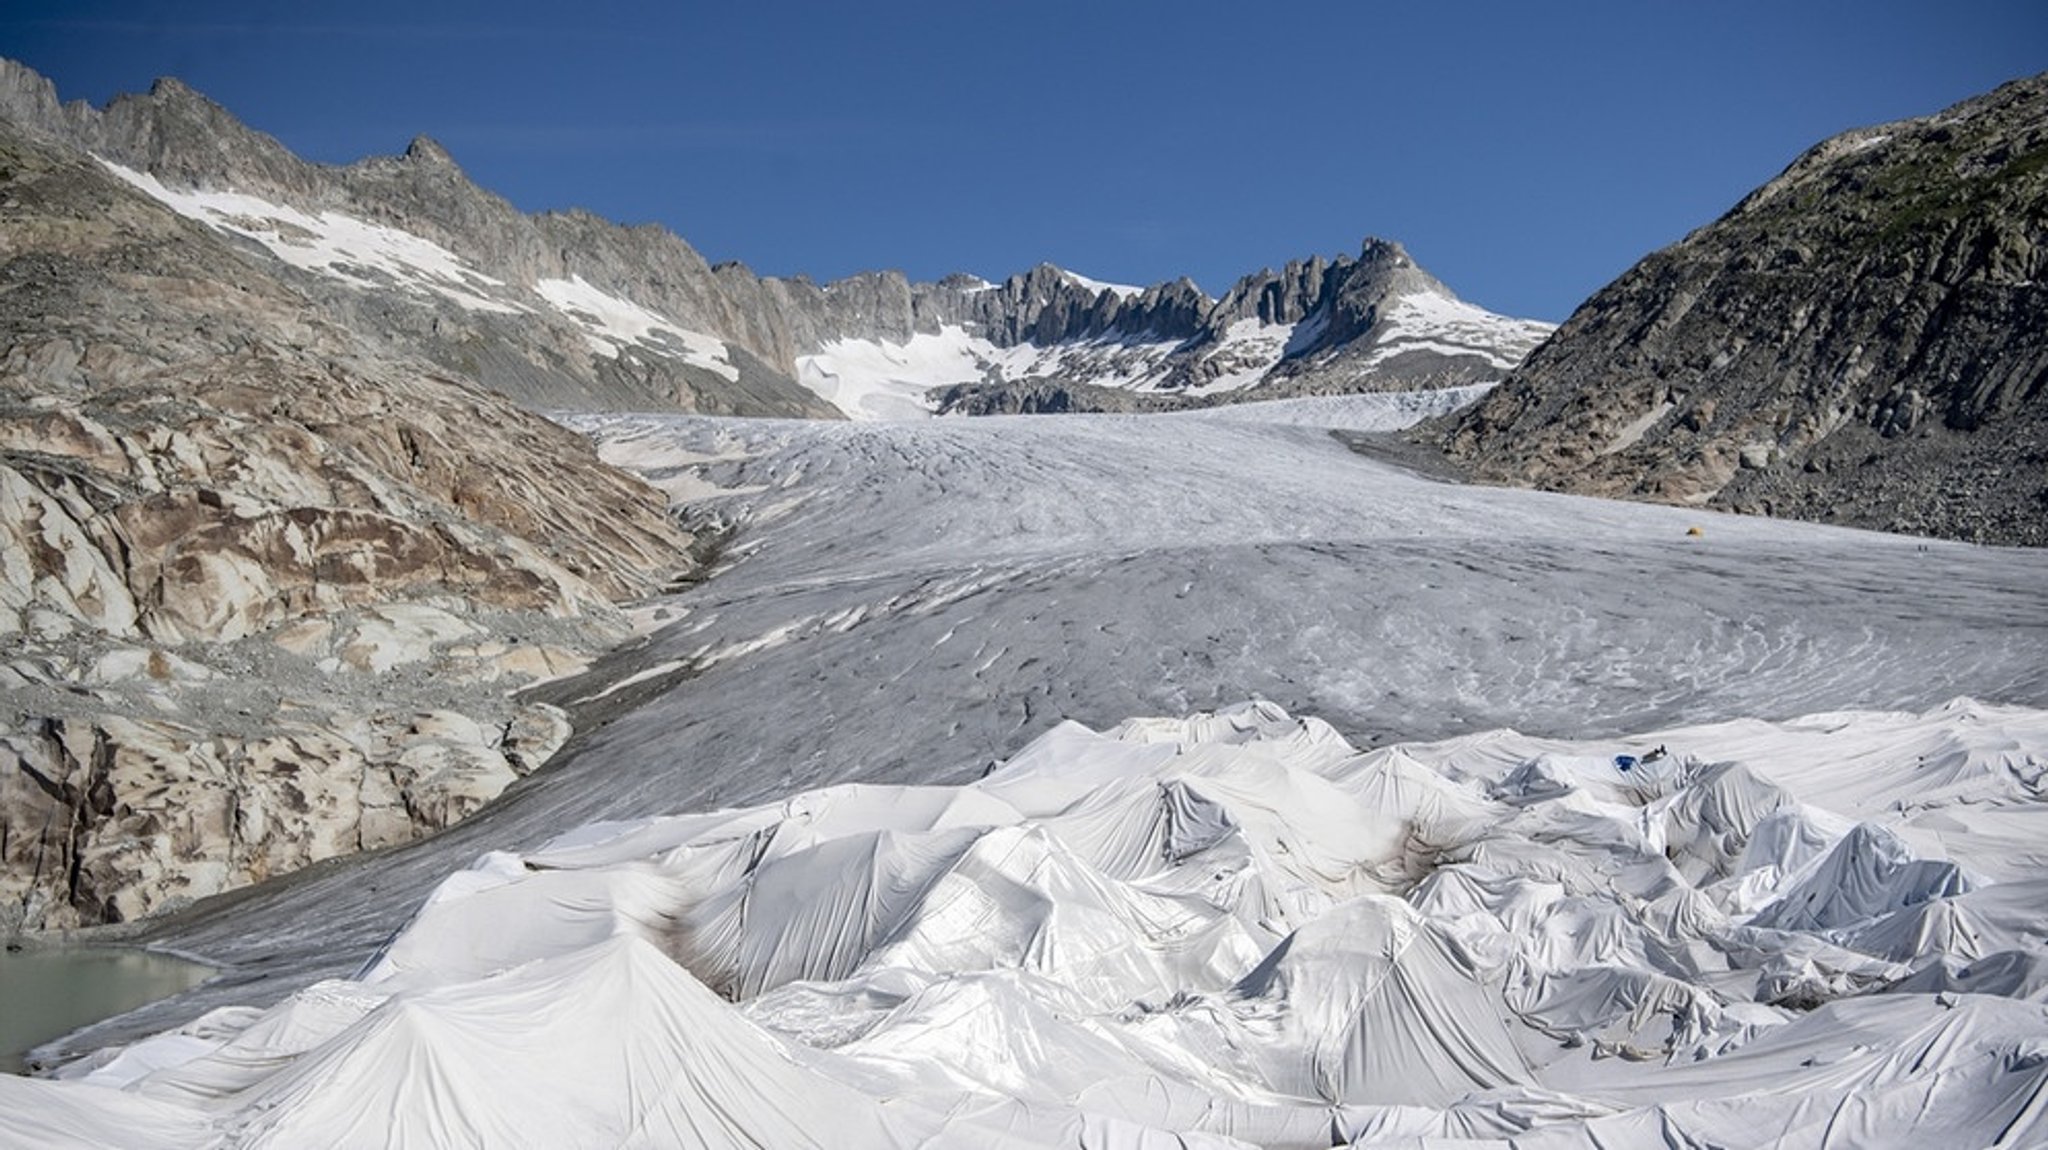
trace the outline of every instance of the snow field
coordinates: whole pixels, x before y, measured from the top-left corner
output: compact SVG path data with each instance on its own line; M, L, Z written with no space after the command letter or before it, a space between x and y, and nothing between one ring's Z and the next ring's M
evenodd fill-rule
M798 381L858 421L917 419L933 413L929 390L992 380L1018 381L1075 371L1077 364L1092 364L1093 381L1102 386L1142 389L1161 371L1165 357L1180 345L1177 341L1137 343L1108 339L1044 347L1028 343L1003 348L958 326L946 325L937 333L915 333L902 344L884 340L843 339L832 341L815 353L796 358Z
M737 381L739 370L728 360L729 353L723 342L711 336L688 330L631 301L602 291L585 282L580 275L566 280L543 278L537 281L534 289L553 306L585 327L592 350L598 355L614 355L630 344L657 346L663 342L681 343L685 362L714 373L729 381Z
M394 283L402 289L439 295L473 311L515 314L528 309L500 298L505 283L478 272L445 248L412 234L329 210L313 215L290 206L232 191L168 189L153 175L102 160L102 164L121 179L184 216L219 230L256 241L284 262L303 270L321 273L363 289L383 289Z

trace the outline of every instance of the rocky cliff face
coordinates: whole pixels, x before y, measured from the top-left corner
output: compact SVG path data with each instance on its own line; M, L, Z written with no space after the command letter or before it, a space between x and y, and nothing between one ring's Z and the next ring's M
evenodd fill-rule
M1369 240L1359 258L1314 259L1250 275L1214 301L1186 279L1142 289L1106 285L1045 265L993 285L964 275L915 285L893 271L864 274L829 284L758 277L739 264L710 265L684 241L661 227L621 227L579 211L528 217L470 182L443 148L422 137L401 154L335 167L307 163L174 79L101 108L59 103L51 84L20 65L0 60L0 116L29 132L101 159L171 208L287 266L283 274L343 325L539 409L642 409L771 416L891 415L929 410L928 390L949 385L1112 387L1172 399L1216 393L1279 395L1495 380L1549 330L1547 325L1508 320L1460 302L1394 245Z
M2002 543L2048 545L2048 75L2014 83L1928 118L1851 132L1821 143L1714 223L1650 257L1593 297L1486 401L1435 430L1450 449L1486 478L1590 493L1693 503L1860 526Z
M342 853L405 841L459 819L544 760L569 734L561 712L509 699L509 687L573 669L625 632L611 601L653 593L687 565L688 535L674 527L658 494L600 463L582 439L428 363L364 343L312 296L89 160L0 124L0 681L9 705L0 726L0 927L58 927L132 918Z

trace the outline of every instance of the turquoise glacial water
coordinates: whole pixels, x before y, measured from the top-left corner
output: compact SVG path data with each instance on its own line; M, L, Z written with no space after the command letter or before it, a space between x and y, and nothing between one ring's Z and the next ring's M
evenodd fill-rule
M78 1028L198 985L216 972L211 968L178 958L132 948L104 946L58 946L0 952L0 1072L22 1074L26 1068L24 1058L30 1049Z

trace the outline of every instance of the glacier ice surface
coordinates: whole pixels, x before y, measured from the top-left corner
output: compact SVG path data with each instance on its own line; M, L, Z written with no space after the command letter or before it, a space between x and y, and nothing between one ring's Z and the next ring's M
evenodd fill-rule
M1325 432L1394 418L1360 400L1197 415L834 426L615 416L584 423L605 450L656 462L740 531L721 574L666 604L675 621L562 689L607 708L578 749L454 832L166 922L156 940L242 964L242 976L129 1019L54 1080L0 1079L0 1142L282 1146L340 1137L391 1145L1362 1145L2015 1145L2042 1140L2048 1016L2042 997L2048 562L2041 556L1688 511L1435 484L1350 453Z

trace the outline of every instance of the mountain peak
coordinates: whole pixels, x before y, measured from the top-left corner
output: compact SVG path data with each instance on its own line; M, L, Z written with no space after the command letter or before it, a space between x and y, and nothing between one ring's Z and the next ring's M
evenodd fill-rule
M171 103L196 102L209 105L213 102L195 89L175 77L164 76L158 78L152 83L148 95L149 99L159 104Z
M457 166L449 152L440 143L428 136L423 134L414 136L402 156L406 161L440 166L453 167Z
M1396 267L1412 266L1415 262L1400 242L1375 236L1366 236L1361 243L1360 260L1367 263L1386 263Z

